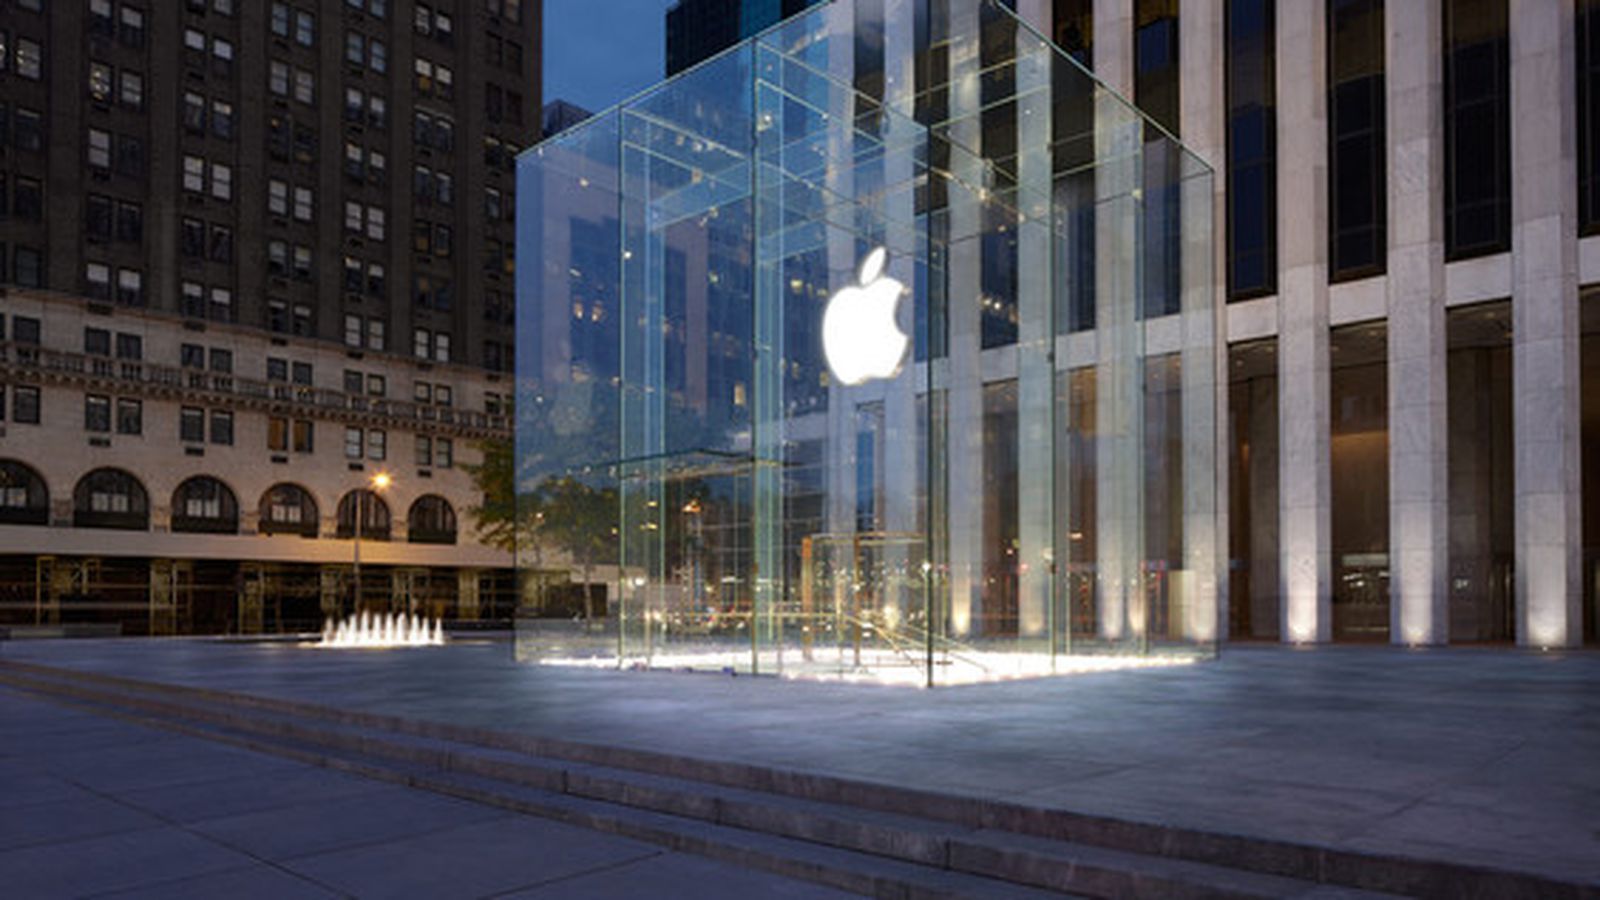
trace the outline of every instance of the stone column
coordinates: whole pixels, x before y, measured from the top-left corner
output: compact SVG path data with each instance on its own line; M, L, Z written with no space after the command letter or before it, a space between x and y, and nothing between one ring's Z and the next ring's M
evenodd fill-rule
M1102 82L1131 102L1133 98L1134 80L1134 35L1133 0L1093 0L1093 71Z
M169 636L176 633L176 592L175 587L176 573L174 561L169 559L152 559L149 564L148 573L149 635L154 636Z
M948 531L949 535L950 635L961 640L969 636L982 615L983 559L983 529L981 496L983 480L983 409L979 306L981 249L980 245L981 217L976 197L966 190L952 186L949 199L949 225L947 316L948 352ZM949 97L952 119L950 138L960 146L952 152L951 165L957 169L957 184L983 184L982 164L972 151L979 147L980 74L978 5L955 0L949 7L950 48Z
M1510 3L1513 347L1513 401L1517 639L1524 646L1576 646L1582 641L1580 402L1579 329L1577 282L1576 150L1573 4L1533 0L1514 0Z
M1228 618L1228 457L1225 303L1225 256L1224 177L1226 108L1224 90L1224 3L1219 0L1190 0L1180 23L1180 132L1186 148L1213 169L1208 182L1195 159L1179 163L1186 180L1181 191L1183 230L1182 256L1184 337L1182 367L1184 526L1184 567L1192 584L1186 592L1184 636L1206 642L1226 634Z
M1025 29L1017 29L1016 68L1018 173L1017 210L1019 325L1017 351L1018 404L1017 431L1019 557L1018 562L1019 635L1027 639L1046 636L1052 592L1051 562L1053 558L1054 384L1053 374L1054 298L1051 261L1054 235L1051 229L1052 107L1050 90L1054 51ZM1028 0L1017 9L1027 22L1046 34L1049 30L1048 11L1041 0Z
M1442 17L1439 3L1402 3L1385 6L1385 64L1389 183L1387 273L1390 526L1390 641L1400 644L1442 644L1448 642L1448 466L1446 338L1444 307L1443 226Z
M1326 171L1325 0L1285 0L1276 8L1276 70L1278 159L1313 162L1311 168L1288 178L1280 167L1278 182L1280 465L1281 628L1285 642L1326 642L1331 636L1331 542L1329 328L1327 262L1328 205Z

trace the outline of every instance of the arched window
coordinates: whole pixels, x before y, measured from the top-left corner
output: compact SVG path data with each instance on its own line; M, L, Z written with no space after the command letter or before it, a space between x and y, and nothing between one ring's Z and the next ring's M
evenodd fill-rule
M408 513L408 540L412 543L455 544L457 537L457 521L455 512L448 501L437 495L425 495L414 502Z
M311 538L317 537L319 527L318 506L308 491L294 484L280 483L268 489L262 496L259 509L258 531L263 534L294 534Z
M361 538L365 540L390 540L391 516L387 504L374 491L361 489L348 492L341 500L338 509L337 537L342 538L352 538L355 534L356 511L358 504L362 510Z
M101 468L90 472L79 481L74 492L74 526L82 528L102 528L132 530L144 530L148 528L148 499L145 487L132 475L119 469Z
M47 486L41 476L32 468L22 463L10 460L0 460L0 523L40 525L48 524L49 514L49 499Z
M198 533L237 533L239 512L237 500L232 490L219 480L208 476L195 476L181 483L173 494L171 512L171 530L175 532Z

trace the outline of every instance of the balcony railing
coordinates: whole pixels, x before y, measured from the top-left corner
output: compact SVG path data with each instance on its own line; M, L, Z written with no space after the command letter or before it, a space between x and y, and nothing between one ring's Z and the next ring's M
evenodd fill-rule
M146 393L177 391L205 397L210 402L231 400L284 407L291 414L332 418L355 416L379 418L400 425L439 427L502 434L510 428L507 416L384 398L286 382L261 380L224 373L138 361L122 360L7 341L0 343L0 368L27 375L90 379L117 385L123 391Z

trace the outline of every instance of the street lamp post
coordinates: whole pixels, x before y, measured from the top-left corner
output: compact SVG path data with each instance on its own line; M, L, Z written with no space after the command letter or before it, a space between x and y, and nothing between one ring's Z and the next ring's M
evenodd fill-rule
M357 502L354 514L353 569L353 603L352 614L359 613L362 583L361 578L361 542L367 491L362 490L357 493ZM393 482L388 473L380 472L373 475L369 481L372 493L381 492Z

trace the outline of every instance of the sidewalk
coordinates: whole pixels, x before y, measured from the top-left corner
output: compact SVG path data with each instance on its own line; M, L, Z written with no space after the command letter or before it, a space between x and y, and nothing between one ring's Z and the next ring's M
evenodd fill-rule
M348 652L196 640L0 642L0 658L486 728L796 770L1119 818L1322 846L1488 866L1600 886L1600 655L1592 651L1542 654L1506 648L1407 650L1386 647L1226 648L1218 661L1185 667L921 690L686 674L562 669L516 664L505 644L468 644L394 652Z
M11 897L226 898L431 897L586 898L634 897L825 898L848 896L817 887L499 809L369 780L144 726L0 689L0 892Z

